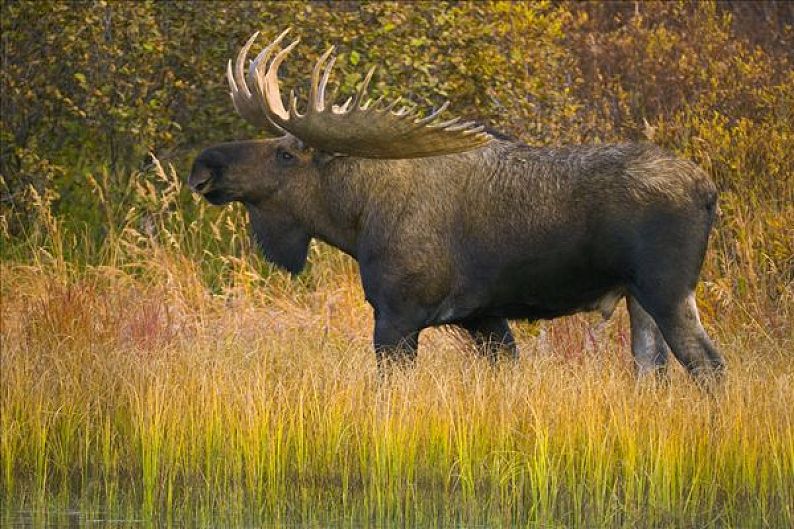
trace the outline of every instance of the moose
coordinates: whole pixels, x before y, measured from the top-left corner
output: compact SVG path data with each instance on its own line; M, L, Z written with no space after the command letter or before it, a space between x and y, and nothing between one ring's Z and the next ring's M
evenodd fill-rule
M278 69L298 41L281 47L288 28L263 49L245 70L245 61L258 33L250 38L226 69L232 102L238 114L271 138L218 144L202 151L195 160L189 178L189 187L215 206L237 201L246 206L253 235L266 259L296 275L304 268L311 239L317 238L357 259L365 297L374 310L374 348L379 368L391 362L413 364L422 328L456 324L472 337L479 353L493 360L518 356L508 319L537 320L596 310L608 319L619 301L625 297L630 319L632 354L639 374L666 372L669 352L699 381L722 373L725 361L701 325L694 295L716 209L716 187L704 171L648 142L536 148L461 118L440 119L449 102L425 116L414 106L367 97L367 89L376 68L370 69L354 95L339 105L326 100L326 87L336 58L332 46L316 61L311 76L307 105L301 111L294 91L286 107L279 88Z

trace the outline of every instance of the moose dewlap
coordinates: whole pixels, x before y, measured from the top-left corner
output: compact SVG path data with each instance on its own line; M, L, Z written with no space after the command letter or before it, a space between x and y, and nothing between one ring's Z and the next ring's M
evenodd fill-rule
M483 355L515 357L516 347L507 320L549 318L595 309L608 317L620 299L626 298L631 322L632 348L639 373L664 370L670 350L691 373L705 378L723 371L724 361L700 324L694 294L716 208L716 188L702 169L651 144L631 144L534 148L458 118L440 120L446 105L424 118L416 108L367 98L367 87L375 69L371 69L355 95L340 105L326 100L326 86L335 61L332 47L314 64L306 108L301 112L293 93L286 107L279 88L278 69L298 40L281 49L286 30L260 52L245 72L245 60L256 34L246 43L227 72L234 107L241 116L274 138L226 143L207 148L195 160L188 184L214 205L237 201L246 206L256 241L267 258L295 274L303 270L311 238L319 238L358 260L363 288L375 315L374 346L379 365L391 359L410 363L416 356L419 332L429 326L455 324L469 332Z

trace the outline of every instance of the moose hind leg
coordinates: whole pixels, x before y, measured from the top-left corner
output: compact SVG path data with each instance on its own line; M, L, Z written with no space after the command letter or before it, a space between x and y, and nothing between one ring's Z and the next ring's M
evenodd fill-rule
M637 300L631 296L627 296L626 300L630 318L631 336L631 346L634 359L635 369L638 376L642 377L646 375L653 374L664 378L667 372L669 354L670 350L662 334L650 314L645 311Z
M503 358L514 360L518 358L518 352L514 337L506 320L502 318L490 317L468 319L459 324L468 332L474 341L479 354L493 362Z
M668 302L644 303L644 308L652 315L674 355L691 374L700 380L721 375L725 368L725 361L707 334L700 321L696 305L694 293L690 292L684 299Z

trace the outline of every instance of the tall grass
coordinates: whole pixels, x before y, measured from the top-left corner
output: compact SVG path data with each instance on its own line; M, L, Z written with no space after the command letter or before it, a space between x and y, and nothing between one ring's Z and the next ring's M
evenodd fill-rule
M291 279L253 256L237 209L187 215L178 177L157 167L153 175L137 175L134 208L108 212L109 232L101 245L50 215L43 196L39 224L22 247L6 248L2 269L2 335L0 385L0 486L7 517L20 510L65 507L153 519L224 519L230 523L316 521L438 526L458 523L537 527L786 527L794 524L794 382L791 290L757 253L754 237L769 238L771 212L726 208L722 229L742 231L747 237L719 237L712 247L701 297L705 321L726 355L730 369L723 386L713 395L703 394L676 368L668 385L634 381L631 368L627 316L622 310L603 327L587 315L517 327L522 356L518 364L494 368L477 358L456 333L441 329L424 332L418 368L379 382L369 341L372 323L352 260L319 246L313 250L312 267L303 278ZM749 269L764 279L738 284Z

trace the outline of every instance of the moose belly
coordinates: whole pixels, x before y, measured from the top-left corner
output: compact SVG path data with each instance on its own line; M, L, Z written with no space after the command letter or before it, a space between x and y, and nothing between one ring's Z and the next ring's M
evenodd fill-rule
M547 319L583 311L598 310L604 314L609 315L617 302L623 295L623 287L620 278L606 270L594 266L592 261L583 261L551 262L540 260L532 260L519 265L502 269L490 284L489 297L483 310L505 318Z
M534 299L514 302L498 303L482 307L478 312L485 316L497 317L511 319L524 319L528 320L545 319L551 319L580 312L591 311L598 311L604 319L608 319L612 314L619 301L626 294L621 288L604 292L595 293L566 299L548 299L544 300Z
M555 268L531 266L506 269L492 275L469 278L461 284L459 289L446 299L436 314L444 322L453 322L475 317L495 317L511 319L549 319L586 311L599 311L606 320L612 313L616 305L626 292L622 281L612 274L586 267L573 265Z

